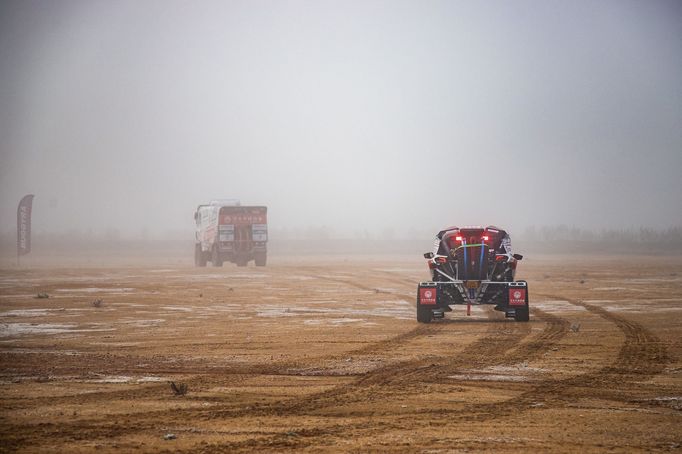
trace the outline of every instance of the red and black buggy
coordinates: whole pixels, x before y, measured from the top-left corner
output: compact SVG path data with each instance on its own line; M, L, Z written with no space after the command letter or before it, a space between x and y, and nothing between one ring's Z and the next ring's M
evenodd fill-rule
M433 253L429 252L424 254L431 272L432 281L419 282L417 296L417 320L422 323L428 323L435 318L443 318L445 312L451 312L451 305L467 305L468 316L472 305L490 304L495 305L494 309L505 313L506 317L521 321L529 321L528 286L525 280L515 280L517 263L524 257L519 254L512 254L509 236L504 230L494 226L478 227L451 227L438 233Z

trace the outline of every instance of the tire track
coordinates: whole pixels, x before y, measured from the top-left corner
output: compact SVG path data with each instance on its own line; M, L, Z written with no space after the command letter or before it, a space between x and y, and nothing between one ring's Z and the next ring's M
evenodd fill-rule
M440 352L430 357L403 361L375 369L359 377L351 383L339 386L326 391L282 402L252 405L246 410L227 403L220 404L219 408L159 410L132 414L124 421L112 422L108 416L89 418L76 421L41 425L40 430L42 443L32 443L31 446L43 446L58 439L67 441L97 438L110 438L159 429L159 423L185 422L192 419L211 420L236 417L266 415L288 417L320 412L332 407L370 399L375 392L400 389L413 389L417 385L441 380L449 374L464 367L485 367L534 356L548 348L566 333L567 321L535 309L532 316L546 323L545 329L527 343L520 343L531 333L530 324L491 319L495 313L489 309L486 314L489 319L486 331L475 341L454 354L444 355ZM367 355L399 348L410 340L427 334L440 336L449 333L461 322L445 320L427 325L420 325L411 330L350 352L354 355ZM247 444L237 444L234 448L274 447L283 434L279 434L259 440L249 440ZM269 368L259 369L255 367L250 370L241 370L240 374L271 374L276 371ZM377 290L364 284L338 279L339 283L371 291ZM338 436L351 426L340 425L337 430L325 431L325 435ZM21 433L27 429L22 426L5 425L4 431ZM381 291L404 298L414 298L403 293Z
M544 380L519 396L505 401L487 404L470 405L458 410L436 409L416 412L425 415L431 414L440 419L446 414L449 421L476 422L507 417L527 410L538 403L555 405L568 403L577 397L574 392L575 388L611 387L616 385L620 388L627 388L627 384L633 380L640 380L660 373L668 361L667 353L657 337L637 323L625 319L596 306L551 295L541 295L547 297L565 300L607 320L615 324L625 334L625 340L614 362L594 372L560 380ZM511 361L537 356L540 352L554 344L566 334L568 324L566 320L536 309L533 311L548 323L544 331L530 342L518 347L504 360ZM281 440L280 435L252 441L248 444L249 448L266 447ZM423 374L419 369L415 369L413 379L425 379L429 374L443 378L445 370L440 368ZM229 449L239 449L246 446L240 443L236 444L229 443L218 447ZM309 412L317 407L305 406L288 409ZM332 432L337 434L346 433L350 427L343 426ZM372 382L371 373L357 381ZM390 384L392 379L378 380L378 384ZM586 396L595 396L595 389L590 389ZM404 364L395 365L394 373L399 371ZM477 347L476 342L470 345L472 349ZM597 390L597 395L604 397L601 392ZM327 430L326 435L335 435ZM458 361L453 361L450 365L455 365ZM297 446L305 446L305 441ZM338 403L350 403L346 400Z
M437 414L448 413L457 420L473 420L477 421L507 417L513 414L526 411L532 406L543 405L545 409L574 403L576 399L585 398L607 399L631 404L638 402L632 398L633 385L637 382L645 380L661 373L670 359L665 347L658 337L638 323L626 319L597 306L554 295L540 295L546 297L563 300L580 307L616 325L625 336L625 340L613 362L593 372L563 379L542 381L536 384L529 390L514 398L501 402L466 407L459 411L441 410ZM421 413L431 413L429 410Z
M424 380L426 373L432 379L441 373L433 365L445 359L453 368L474 360L481 364L493 359L496 351L503 349L507 351L515 347L530 331L527 324L510 323L505 320L491 322L482 337L467 346L455 356L446 358L441 356L399 362L373 370L350 383L290 401L262 404L254 403L246 415L272 415L293 416L321 410L331 406L342 405L367 399L375 389L398 385L405 386ZM190 420L195 417L205 420L244 416L245 410L227 405L220 409L186 409L135 413L132 424L117 423L115 428L106 417L98 417L57 425L45 425L41 429L48 438L79 438L83 432L90 437L114 437L124 433L129 434L157 428L157 423L148 421L173 420ZM371 355L379 352L384 353L389 349L395 350L414 338L429 334L447 334L457 322L443 321L425 325L419 325L408 331L350 352L354 356ZM248 366L235 371L239 375L254 375L286 373L285 369L293 366L290 362L279 366L271 365L261 369L256 366ZM147 395L164 385L153 385L143 390L131 391L130 397ZM338 283L374 292L373 287L359 283L337 279ZM390 294L404 298L412 298L406 294L394 292ZM128 396L128 392L117 391L117 397ZM495 315L491 309L486 315L491 318ZM18 426L12 430L22 431ZM226 373L228 370L214 371ZM206 378L199 376L196 380ZM313 361L320 361L319 357Z
M365 400L368 396L377 392L377 388L405 388L429 382L438 382L442 377L455 373L463 367L474 367L481 368L510 363L534 357L547 350L566 335L569 323L565 319L549 314L538 309L534 316L546 323L544 330L529 343L520 344L530 333L530 324L495 320L492 308L486 311L489 326L484 335L454 355L432 355L428 357L403 361L378 368L368 372L352 382L333 389L300 398L295 401L263 408L266 413L295 414L322 410L326 407ZM429 325L421 325L409 332L400 340L404 342L424 334L446 333L459 322L445 320ZM374 292L375 288L355 282L315 275L314 278L331 280L343 284ZM374 352L385 344L381 342L364 349L356 350L354 354ZM381 292L405 298L412 298L402 293L383 291ZM506 354L515 348L513 355Z
M332 406L345 405L370 398L372 394L384 390L406 389L420 383L436 381L442 383L445 377L460 368L483 367L487 365L508 364L535 358L556 344L568 333L569 321L538 309L532 309L533 318L543 321L546 325L542 332L524 343L520 343L525 336L515 329L529 324L501 323L492 322L483 336L452 357L435 356L419 360L401 362L371 371L350 384L333 389L331 393L321 393L292 402L270 407L266 413L284 417L311 414ZM549 408L569 404L581 397L606 397L631 403L628 393L635 382L645 380L662 372L669 360L666 349L657 336L639 324L607 311L600 307L551 295L540 295L545 297L562 299L612 323L623 333L625 340L613 362L595 371L560 380L543 380L518 396L502 402L479 405L469 405L457 410L445 409L426 410L418 413L432 416L440 422L446 414L450 423L492 420L519 414L540 403ZM240 442L211 445L209 451L221 450L226 451L252 450L260 448L281 449L303 448L314 443L308 436L292 439L283 433ZM336 437L376 430L357 423L348 423L309 433L311 437ZM417 328L420 332L408 335L407 340L426 333L449 331L454 324L441 322Z
M432 356L425 358L407 360L380 367L364 374L349 384L345 384L332 389L306 396L295 400L274 404L267 404L253 407L254 414L297 414L319 410L342 403L350 403L366 399L374 391L369 388L402 385L406 385L415 381L421 381L424 375L437 375L436 363L443 360L459 364L473 359L494 358L493 352L502 348L506 351L514 347L526 336L530 333L530 327L526 324L509 323L504 320L490 323L482 337L467 346L454 357ZM375 343L351 352L354 357L373 354L396 348L417 337L428 334L440 334L447 333L454 322L445 320L427 325L420 325L407 332L389 339ZM368 291L376 291L377 287L372 287L361 283L312 274L310 277L331 281ZM415 296L397 292L379 291L383 293L407 299L417 298ZM489 320L495 315L490 309L486 314ZM221 417L228 416L223 413Z
M600 377L609 377L616 375L627 377L630 381L647 379L661 373L670 360L666 347L659 337L638 323L621 316L595 305L551 295L544 295L551 298L563 299L573 305L585 308L588 312L592 313L616 325L625 336L625 340L618 353L616 361L592 374L586 374L584 377L592 382L597 381L603 382Z
M300 398L295 401L264 408L265 413L274 413L282 416L315 412L331 407L367 400L383 390L411 389L429 383L441 383L442 378L455 373L463 368L482 368L517 362L521 359L529 359L550 348L567 333L568 324L566 320L542 312L537 317L547 322L545 329L529 343L519 345L530 333L529 324L501 321L491 321L488 329L483 336L454 355L446 356L431 356L424 358L403 361L375 369L363 375L352 382L333 389ZM439 323L443 328L452 327L453 323ZM487 315L492 316L494 311L489 310Z
M631 402L632 398L631 393L635 382L641 382L661 373L670 361L666 347L656 335L638 323L627 319L595 305L563 298L573 305L583 307L588 311L616 325L626 338L614 362L601 368L594 372L561 380L557 383L546 383L541 386L547 389L550 398L562 400L571 399L577 397L595 397L594 389L599 388L599 397L618 401Z
M551 295L540 295L547 297L565 300L616 325L625 336L625 340L613 362L593 372L563 379L541 381L522 394L506 401L484 404L469 405L457 410L439 408L420 411L415 414L430 415L440 421L446 414L450 423L463 422L478 422L515 416L541 404L544 409L571 404L580 398L604 398L633 404L631 393L634 382L645 380L662 372L670 359L664 346L658 337L641 325L593 305ZM504 359L511 361L534 357L561 339L567 332L568 322L562 318L534 309L549 324L542 333L530 342L519 347ZM441 369L435 374L442 378L449 372ZM420 378L426 378L427 373Z
M570 322L565 319L546 312L538 308L532 308L533 317L544 321L546 325L542 332L533 338L530 342L522 344L507 357L507 362L511 364L534 359L554 346L568 333Z
M184 409L168 411L164 410L136 413L132 417L134 423L112 423L108 416L97 416L59 424L43 424L40 429L43 440L65 439L78 440L89 438L111 438L124 434L131 434L155 429L158 425L157 421L165 419L178 420L186 420L198 417L204 420L244 415L244 409L227 407L221 411L211 410ZM329 355L295 361L284 361L268 364L243 365L212 368L190 361L183 367L174 367L162 370L178 375L185 373L194 377L184 381L191 385L205 381L207 375L215 376L292 375L291 370L319 362L335 355ZM63 404L93 402L103 399L116 398L120 399L146 397L168 385L154 384L135 389L97 392L89 396L38 397L22 404L22 408L34 408L46 404ZM306 398L302 401L292 404L288 402L273 404L253 404L248 414L277 414L295 409L319 406L324 402L334 401L347 395L353 390L353 385L342 386ZM346 353L355 356L371 355L397 349L414 338L428 334L436 334L444 330L441 323L434 323L429 326L419 325L405 332ZM355 282L315 275L310 277L334 281L341 284L369 291L376 291L374 287ZM107 371L112 373L139 372L137 367L126 367L122 362L112 368L112 357L100 364L108 364ZM26 429L21 426L6 423L0 433L21 433ZM398 293L390 293L403 298L410 299L414 296ZM139 363L138 359L125 358L125 363ZM492 336L496 330L489 328L485 335ZM40 443L35 443L31 446L45 446ZM149 368L145 367L143 371L149 374ZM67 365L62 371L71 370ZM0 439L8 439L3 434ZM118 358L123 362L124 358Z
M463 367L482 367L517 362L522 359L528 360L537 356L554 345L567 334L569 321L535 308L533 316L546 323L546 328L529 342L520 345L507 343L517 337L515 329L499 331L497 327L504 325L512 328L529 326L527 324L505 323L493 323L485 336L472 343L456 356L447 358L444 363L442 357L413 361L406 361L372 371L357 379L354 383L300 399L296 402L277 408L271 408L277 416L287 417L308 415L333 406L341 406L363 401L373 401L373 395L389 389L393 391L409 388L414 391L416 384L437 381ZM210 445L205 452L231 452L261 448L280 448L299 449L312 445L311 440L305 436L295 439L287 438L285 434L277 434L259 439ZM455 417L464 421L479 420L489 417L499 417L498 408L482 408L477 406L454 412L433 410L434 416L441 420L443 414L447 414L450 421ZM349 423L326 428L316 436L338 437L343 434L364 432L377 429L376 424L370 429L365 424ZM453 323L439 323L444 328L452 328ZM497 339L491 338L497 335Z

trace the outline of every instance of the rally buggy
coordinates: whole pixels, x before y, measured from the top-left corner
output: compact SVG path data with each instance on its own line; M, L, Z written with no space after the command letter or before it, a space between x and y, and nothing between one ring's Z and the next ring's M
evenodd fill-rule
M528 286L525 280L515 281L516 265L524 257L519 254L512 254L509 237L505 231L493 226L486 227L451 227L440 232L437 237L434 252L425 253L433 280L419 283L417 295L417 321L423 323L428 323L435 318L443 318L445 312L452 312L451 305L467 305L467 316L472 305L488 304L495 305L494 309L505 313L506 317L525 322L529 320Z

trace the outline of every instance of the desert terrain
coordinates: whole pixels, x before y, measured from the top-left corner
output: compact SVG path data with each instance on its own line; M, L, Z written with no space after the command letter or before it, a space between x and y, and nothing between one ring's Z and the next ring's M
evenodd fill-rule
M107 267L97 266L6 268L0 270L0 451L7 452L331 452L344 451L437 452L628 452L681 451L682 442L682 257L613 256L609 257L547 256L525 257L516 276L529 282L531 319L528 323L515 322L489 307L474 306L470 317L461 305L428 326L415 322L416 283L429 277L423 258L384 255L376 257L272 257L267 267L193 268L188 261ZM187 391L176 395L169 382Z

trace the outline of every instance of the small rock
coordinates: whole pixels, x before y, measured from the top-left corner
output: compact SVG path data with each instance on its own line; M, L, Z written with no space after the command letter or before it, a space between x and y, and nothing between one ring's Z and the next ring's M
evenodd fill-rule
M177 438L175 434L171 433L168 433L163 436L164 440L173 440Z
M101 307L103 303L103 300L101 299L97 299L93 301L92 304L95 307Z
M581 279L580 282L580 284L584 284L585 282L585 280Z
M50 297L48 293L40 292L42 293L38 293L35 298L42 299L46 299Z
M577 333L580 329L581 324L579 323L573 323L570 328L571 328L572 331Z

